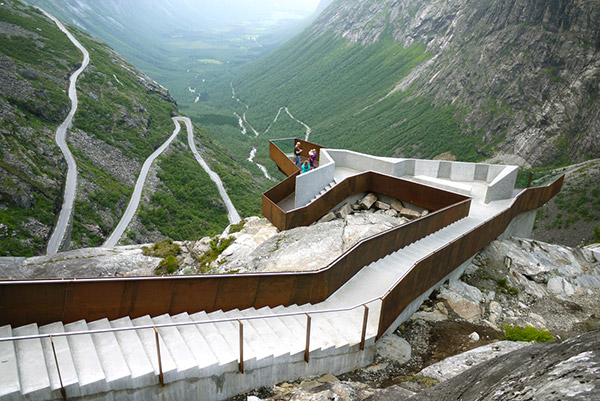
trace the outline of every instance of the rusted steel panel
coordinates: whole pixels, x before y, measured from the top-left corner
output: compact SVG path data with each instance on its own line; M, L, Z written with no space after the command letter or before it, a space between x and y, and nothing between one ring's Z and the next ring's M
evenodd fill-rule
M316 161L319 162L320 158L320 150L325 147L316 144L297 138L295 138L294 143L300 142L300 146L302 150L301 155L302 158L304 158L308 159L309 155L309 151L312 149L315 149L317 153Z
M157 280L136 280L135 299L134 297L129 317L134 318L146 315L155 316L168 313L171 302L171 297L173 293L174 281L166 278Z
M298 274L296 278L290 299L290 304L296 304L300 305L306 303L314 303L322 301L328 296L327 291L327 278L325 270L321 270L315 273L303 274Z
M253 307L258 308L266 306L274 307L280 305L289 305L293 303L290 301L297 276L292 274L288 275L274 275L261 277Z
M383 298L378 334L379 338L401 313L408 304L418 297L433 285L441 280L457 267L486 246L490 242L504 232L514 217L522 212L536 209L548 201L559 191L563 180L563 176L549 186L540 188L530 188L520 193L510 209L503 212L490 221L487 222L449 244L436 253L416 264L406 276L387 294Z
M14 327L18 327L30 323L37 322L41 325L61 320L63 315L64 301L67 288L67 283L58 281L51 283L39 283L33 282L29 283L0 285L0 326L9 324Z
M175 315L184 312L195 313L203 310L209 312L216 310L215 303L218 294L219 280L217 276L203 276L199 277L191 277L187 279L175 281L169 309L169 314Z
M237 308L244 309L253 306L259 285L260 279L260 275L254 274L246 274L248 275L231 276L227 276L219 278L219 286L216 300L214 306L215 310L221 309L225 311Z
M292 175L300 170L291 159L272 142L269 142L269 153L270 157L277 165L282 172L288 176Z
M120 280L113 280L111 281L72 281L69 285L66 292L64 301L64 312L61 320L70 322L79 320L82 315L86 316L86 320L97 320L105 317L109 319L114 319L120 317L121 301L124 288L124 282Z

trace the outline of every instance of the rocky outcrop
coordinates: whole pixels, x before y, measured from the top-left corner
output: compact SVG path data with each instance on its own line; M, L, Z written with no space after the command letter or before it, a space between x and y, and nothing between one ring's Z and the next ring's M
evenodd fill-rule
M183 251L179 258L180 264L179 273L211 272L216 273L243 272L309 271L325 267L354 245L363 239L407 222L429 212L407 202L394 204L397 208L402 209L404 214L397 212L385 203L379 200L376 194L370 193L363 199L353 203L346 203L337 210L322 218L319 222L307 227L300 227L280 232L266 219L251 217L244 220L243 228L239 232L231 233L228 227L220 237L212 240L215 247L219 245L214 241L226 240L231 243L216 257L207 258L208 254L214 253L210 238L204 238L198 242L188 241L179 243Z
M85 248L60 253L48 256L40 256L28 258L20 258L4 257L0 258L0 279L29 279L52 278L76 278L99 277L144 276L151 276L162 259L143 255L143 244L134 246L123 246L112 248Z
M485 362L453 378L424 391L410 398L411 401L428 400L434 399L440 401L461 399L465 401L486 399L505 400L591 400L600 398L600 352L598 348L600 341L600 331L595 331L559 343L551 344L535 344ZM371 398L376 400L393 399L393 390L388 390L388 398L381 397Z

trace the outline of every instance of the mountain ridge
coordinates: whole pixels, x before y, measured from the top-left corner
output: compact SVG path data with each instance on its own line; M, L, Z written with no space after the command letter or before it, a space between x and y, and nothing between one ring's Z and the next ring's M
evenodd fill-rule
M409 107L412 101L431 101L434 109L451 108L452 120L460 128L454 139L459 140L464 136L471 137L471 145L475 147L481 159L500 153L519 155L526 167L583 161L600 155L598 143L600 127L597 97L600 72L600 37L596 22L600 19L600 8L597 2L559 1L539 3L527 0L508 0L500 2L459 0L429 3L417 0L371 2L350 0L336 2L322 13L308 32L239 73L235 89L251 103L269 102L266 94L276 91L277 85L260 81L254 70L273 66L270 70L295 71L283 54L297 52L313 44L312 55L330 59L343 44L328 47L326 52L320 50L322 38L333 35L348 42L346 46L360 45L363 53L390 37L405 49L417 45L424 46L423 54L429 54L428 60L411 69L411 79L398 91L392 92L409 74L395 75L395 85L374 85L371 90L380 89L396 98L393 103ZM400 143L406 133L400 121L388 116L391 124L386 128L394 131L384 153L406 154L410 146L420 147L418 139L412 138L407 146ZM313 116L314 134L317 138L321 129L325 142L334 142L331 124L325 122L330 116ZM314 98L331 98L332 85L312 94ZM280 73L281 80L301 80L309 83L309 77ZM385 135L385 125L372 128L364 127L364 132ZM350 127L342 119L333 117L342 132ZM352 137L341 132L338 142L352 142ZM379 115L388 114L392 104L379 108ZM328 72L316 69L310 72L314 77ZM295 92L282 99L291 103ZM433 157L432 151L424 151L422 156ZM305 101L299 107L306 109L309 103ZM262 94L250 101L257 90ZM460 159L465 159L463 154L454 154ZM357 57L356 69L361 68ZM363 108L371 104L363 101Z

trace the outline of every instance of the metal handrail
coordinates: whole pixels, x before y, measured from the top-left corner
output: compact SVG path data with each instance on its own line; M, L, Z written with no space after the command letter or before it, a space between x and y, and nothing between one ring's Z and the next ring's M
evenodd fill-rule
M292 312L279 314L267 315L244 316L211 320L184 322L163 323L150 325L145 325L125 327L66 332L49 333L34 335L7 337L0 337L0 342L34 339L41 339L51 337L64 337L76 335L97 334L115 332L160 328L197 325L202 324L211 324L229 322L236 322L239 320L255 320L275 318L295 316L303 316L308 312L304 311ZM380 296L371 300L352 306L341 308L329 309L325 309L309 311L310 315L338 312L345 312L356 309L372 302L380 300Z

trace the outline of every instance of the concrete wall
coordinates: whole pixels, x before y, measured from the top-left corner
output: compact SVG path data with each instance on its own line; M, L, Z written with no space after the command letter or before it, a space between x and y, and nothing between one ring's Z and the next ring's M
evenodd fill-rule
M397 177L410 176L414 176L415 166L415 159L406 159L399 162L395 163L394 168L392 175Z
M100 395L77 397L78 400L92 401L105 400L143 400L154 401L177 400L194 400L215 401L224 400L241 393L247 392L260 387L268 387L284 381L295 380L300 377L307 377L318 376L328 373L337 375L369 365L373 362L375 355L375 345L372 339L366 345L364 351L360 351L357 345L351 348L345 347L337 351L333 349L330 353L316 352L311 352L309 363L305 363L303 352L298 354L289 362L253 369L245 369L244 374L237 371L228 372L219 375L181 380L166 384L162 388L159 383L143 388L112 391Z
M498 238L503 240L512 236L522 238L531 238L531 236L536 217L537 210L533 210L531 211L522 213L516 216L511 222L506 229Z
M327 149L327 153L331 156L337 166L350 168L359 171L376 171L384 174L393 175L395 163L377 157L346 150L339 150Z
M468 182L474 181L475 177L475 172L477 164L473 163L457 162L453 162L451 166L450 176L450 180L455 181L470 181Z
M440 161L424 160L416 159L415 161L414 176L422 175L435 178L438 177L438 173L440 164Z
M485 203L497 200L507 199L512 197L515 184L518 172L518 167L514 166L498 166L490 165L490 171L494 170L495 171L497 167L503 167L501 172L489 183L485 199Z
M309 172L296 176L295 203L295 207L297 208L305 206L313 199L329 184L334 180L335 164L331 157L330 157L322 149L319 156L319 167L309 171Z

